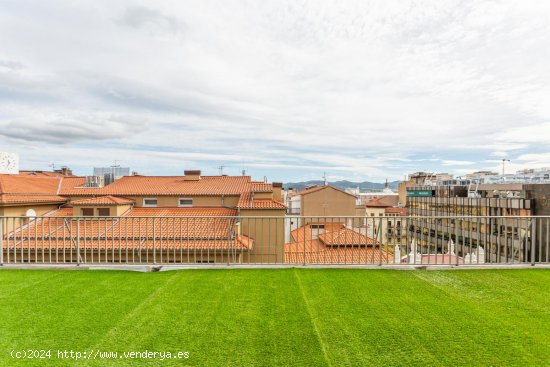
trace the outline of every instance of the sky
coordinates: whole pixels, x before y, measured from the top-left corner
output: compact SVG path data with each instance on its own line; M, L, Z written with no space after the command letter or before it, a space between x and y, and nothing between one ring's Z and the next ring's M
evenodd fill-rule
M93 167L117 164L147 175L180 175L186 169L201 169L204 174L218 174L222 165L224 174L237 175L244 171L256 178L283 182L316 179L370 181L398 180L415 171L448 172L459 175L481 169L502 170L501 158L510 159L505 168L508 174L518 169L550 166L550 1L396 1L309 1L163 0L147 1L53 0L47 1L1 0L0 5L0 151L19 153L21 169L47 169L69 166L78 174L91 175Z

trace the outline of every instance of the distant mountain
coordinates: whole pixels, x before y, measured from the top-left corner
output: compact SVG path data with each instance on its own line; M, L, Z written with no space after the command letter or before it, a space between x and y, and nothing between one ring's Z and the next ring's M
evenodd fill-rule
M353 182L345 180L340 181L329 182L330 185L343 189L351 188L355 188L359 187L361 192L370 191L382 190L384 187L384 183L376 183L367 181L361 182ZM320 180L310 180L312 181L294 182L285 183L283 186L285 190L289 188L294 188L299 191L304 189L309 186L313 186L315 185L320 186L324 185L324 181ZM389 182L389 187L394 190L396 190L400 181Z

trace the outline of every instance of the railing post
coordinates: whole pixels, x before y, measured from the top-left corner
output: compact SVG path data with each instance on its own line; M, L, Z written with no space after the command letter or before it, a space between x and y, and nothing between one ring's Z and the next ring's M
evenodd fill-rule
M383 254L382 250L383 242L383 236L384 238L383 230L384 226L383 225L383 221L382 217L379 217L379 231L378 231L380 235L379 250L379 266L382 266L382 254ZM387 219L385 216L384 219L386 219L386 228L387 226Z
M536 225L537 219L535 218L534 217L531 221L531 265L534 266L535 264L535 252L536 234L537 227Z
M156 264L156 233L155 218L153 218L152 228L153 232L153 263Z
M3 264L3 254L4 250L3 245L3 225L4 217L2 216L0 216L0 266L4 265Z
M77 218L76 240L76 250L77 262L77 266L80 265L80 218Z
M231 250L231 246L233 242L231 238L231 228L230 224L231 220L229 219L225 222L227 222L227 234L228 238L227 257L227 263L228 267L230 265L231 257L233 254ZM237 219L235 216L233 219L235 234L234 238L235 246L236 248L237 236L237 231L236 227ZM223 254L223 250L221 250L220 253ZM216 254L213 255L216 256Z
M306 266L306 230L306 222L304 218L303 225L304 231L303 238L304 242L303 243L304 248L303 251L303 265ZM299 244L299 241L298 242Z

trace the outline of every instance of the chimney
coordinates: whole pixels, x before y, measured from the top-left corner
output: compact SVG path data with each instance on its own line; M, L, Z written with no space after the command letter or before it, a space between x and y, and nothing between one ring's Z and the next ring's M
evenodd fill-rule
M201 172L200 170L185 170L184 173L184 180L187 181L196 181L200 180Z
M282 186L283 186L281 182L274 182L272 183L273 191L273 199L278 201L282 201L283 200L282 193Z
M61 174L65 176L73 176L72 171L69 167L65 166L64 166L59 169L57 169L53 170L53 172Z
M67 168L66 166L61 168L61 173L65 176L72 176L72 171L68 166Z

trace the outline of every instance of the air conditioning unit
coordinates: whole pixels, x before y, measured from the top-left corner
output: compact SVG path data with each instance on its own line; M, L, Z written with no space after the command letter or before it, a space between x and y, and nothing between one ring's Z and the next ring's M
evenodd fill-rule
M95 188L99 188L104 186L104 183L105 181L103 176L86 176L85 188L86 187Z

